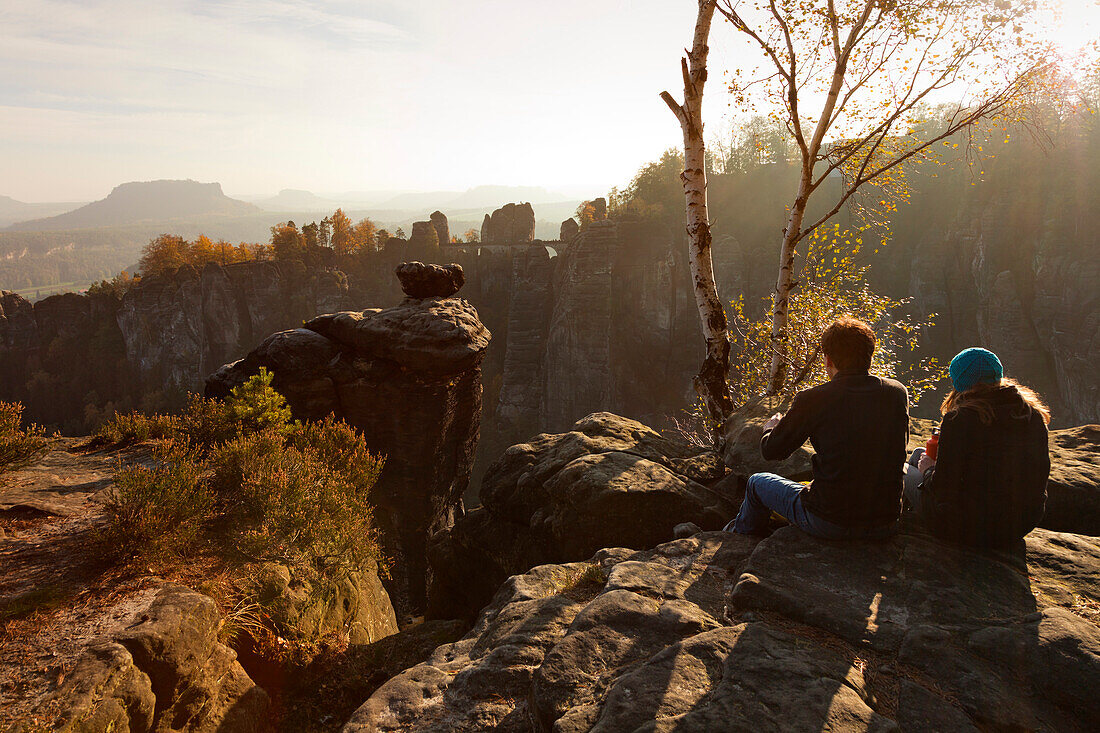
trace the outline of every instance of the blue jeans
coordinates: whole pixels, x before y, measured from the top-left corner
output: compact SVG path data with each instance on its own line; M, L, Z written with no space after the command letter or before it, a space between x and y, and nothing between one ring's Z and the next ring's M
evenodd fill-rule
M767 531L771 511L776 512L807 534L823 539L836 540L882 539L892 536L896 531L896 523L874 528L850 528L835 524L813 514L804 507L802 497L805 487L799 483L771 473L759 473L751 476L748 482L744 499L737 517L725 526L725 530L745 534L759 534Z

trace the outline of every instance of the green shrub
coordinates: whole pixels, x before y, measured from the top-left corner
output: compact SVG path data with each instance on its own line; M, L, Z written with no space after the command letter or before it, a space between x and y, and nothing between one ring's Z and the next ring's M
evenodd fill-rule
M242 384L232 389L230 398L226 401L226 408L231 421L243 432L263 431L271 429L283 435L290 432L292 425L291 411L284 397L271 386L274 375L265 368L261 367L258 374L254 375Z
M25 429L21 427L23 407L21 403L0 402L0 473L21 468L28 465L45 452L47 444L43 428L32 424Z
M125 413L116 413L112 418L101 425L94 433L92 442L97 445L108 445L116 447L122 447L146 441L173 438L178 436L180 432L179 418L166 415L146 415L136 411Z
M220 539L221 549L249 560L272 560L310 568L333 578L372 559L382 564L369 498L384 461L370 453L362 436L345 423L330 417L315 423L294 422L284 397L271 387L272 375L265 369L234 390L226 403L193 396L179 417L119 415L100 431L105 440L118 444L154 439L164 441L154 451L154 467L134 467L118 472L116 493L109 507L112 536L127 549L149 545L159 554L184 548L200 531L207 530Z
M144 557L159 557L184 551L200 531L214 516L216 506L213 493L201 476L204 469L198 451L185 442L169 441L154 448L155 465L137 465L122 469L115 475L115 487L106 504L111 539L120 550Z
M185 439L201 452L206 452L242 434L272 429L285 436L293 427L290 410L284 397L271 387L273 375L262 367L259 373L232 390L230 397L224 403L192 393L183 412L179 416L147 415L138 412L118 413L97 430L93 440L94 444L121 447L149 440Z
M236 547L249 557L307 566L331 574L359 568L368 558L381 560L368 497L383 463L368 452L361 436L346 425L330 418L321 423L298 427L288 441L273 428L254 434L244 434L218 449L212 458L215 485L233 520Z

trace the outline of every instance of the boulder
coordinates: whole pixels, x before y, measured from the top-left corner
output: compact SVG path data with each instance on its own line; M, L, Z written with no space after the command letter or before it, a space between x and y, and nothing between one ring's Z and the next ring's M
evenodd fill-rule
M395 271L404 293L412 298L449 298L459 291L465 282L465 278L462 267L454 263L444 266L412 262L407 262L398 266Z
M816 540L788 527L763 540L721 532L702 532L640 553L621 548L599 550L586 562L538 566L503 583L468 634L382 685L347 722L344 733L491 729L507 731L920 730L1087 730L1100 726L1100 713L1090 699L1100 687L1100 635L1095 620L1100 564L1100 544L1093 538L1037 530L1013 552L984 553L942 544L915 527L906 527L894 540L878 543L831 543Z
M472 617L506 577L538 564L584 559L603 546L614 545L643 549L673 538L675 525L690 521L705 529L718 529L737 511L730 497L709 486L726 474L716 454L665 437L640 423L607 413L596 413L579 420L568 433L536 436L528 443L512 446L487 470L481 489L482 505L433 538L429 549L433 575L428 614L440 618Z
M1051 432L1051 472L1047 487L1048 495L1045 514L1040 526L1054 530L1100 536L1100 425L1085 425L1079 427Z
M55 722L53 730L87 733L104 730L209 732L224 731L265 731L264 719L269 705L268 695L250 679L236 659L235 651L217 641L221 618L213 599L181 586L167 585L159 592L139 622L112 637L92 644L46 706L63 711Z
M426 543L429 535L452 524L455 516L462 514L462 496L468 486L478 439L481 408L481 363L491 337L472 306L461 298L438 297L410 298L391 308L328 314L308 321L304 328L273 335L242 360L222 367L208 380L207 395L221 396L264 366L274 374L272 385L286 397L295 417L311 420L330 413L362 431L371 452L385 456L386 463L371 495L386 557L393 561L393 576L386 588L402 616L419 611L426 605ZM412 264L398 268L422 284L431 281L430 273L441 272L453 283L460 281L462 269Z
M281 634L290 638L314 641L336 633L344 635L350 644L368 644L398 632L395 613L389 597L379 578L377 564L370 562L358 572L350 573L334 583L323 593L319 594L311 578L284 565L272 562L263 564L249 574L252 584L249 595L259 603L274 626Z

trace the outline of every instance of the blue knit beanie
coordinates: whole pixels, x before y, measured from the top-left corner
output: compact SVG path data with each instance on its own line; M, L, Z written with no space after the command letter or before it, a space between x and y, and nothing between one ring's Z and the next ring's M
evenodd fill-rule
M995 354L983 348L973 347L963 350L951 360L949 371L955 392L965 392L980 384L998 384L1003 377L1003 368L1001 362Z

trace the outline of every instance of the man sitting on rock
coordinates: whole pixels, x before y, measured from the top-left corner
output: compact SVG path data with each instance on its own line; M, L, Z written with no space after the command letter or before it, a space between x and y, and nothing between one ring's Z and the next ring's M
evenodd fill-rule
M746 534L766 534L772 510L806 533L824 539L845 540L885 538L894 533L900 515L903 477L900 467L905 462L908 433L908 394L898 381L869 375L876 336L867 324L846 316L829 325L822 334L821 346L830 381L796 394L786 415L776 414L765 423L760 453L768 460L785 460L808 439L816 452L811 462L814 478L810 487L768 472L751 475L738 516L726 526L726 530Z

